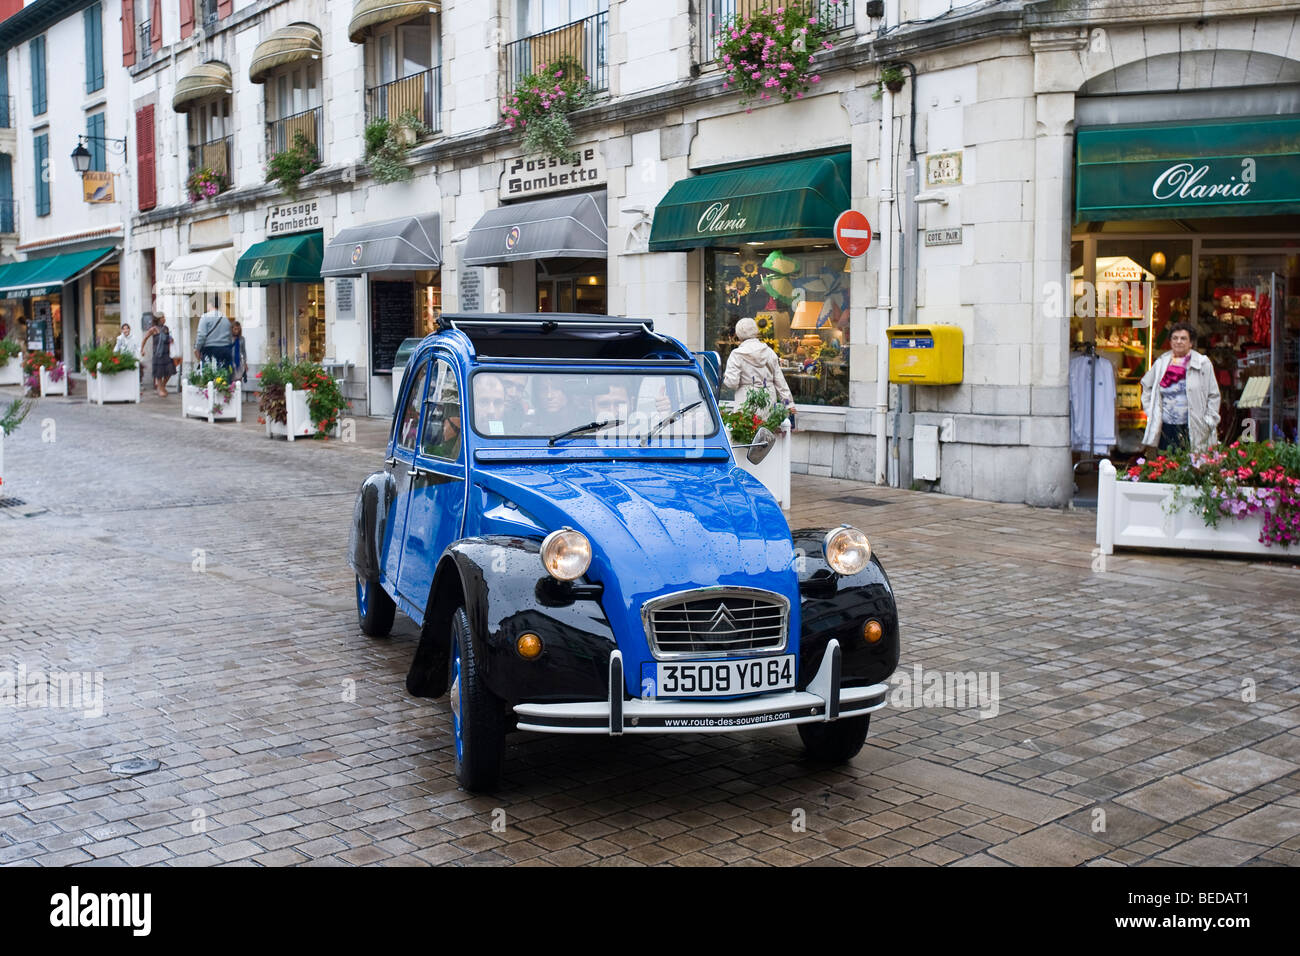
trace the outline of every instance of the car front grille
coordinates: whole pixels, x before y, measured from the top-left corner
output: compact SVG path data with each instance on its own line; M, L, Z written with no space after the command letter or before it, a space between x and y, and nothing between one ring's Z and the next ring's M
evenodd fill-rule
M771 592L745 588L715 588L678 593L655 599L644 606L643 615L652 653L659 658L748 655L776 653L785 648L788 629L788 600L781 595Z

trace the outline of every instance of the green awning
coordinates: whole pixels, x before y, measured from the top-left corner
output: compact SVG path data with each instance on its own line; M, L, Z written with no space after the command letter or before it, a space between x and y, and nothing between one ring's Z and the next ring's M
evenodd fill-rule
M7 264L0 271L0 298L17 299L56 293L61 291L63 285L74 280L116 254L118 250L114 245L85 251L65 253Z
M837 215L851 208L849 153L840 154L774 163L700 175L676 182L656 208L649 244L650 251L686 250L703 246L733 245L743 242L813 238L831 240Z
M1162 123L1081 128L1076 135L1076 222L1129 219L1176 219L1300 213L1300 116L1231 119L1196 123Z
M262 285L281 282L317 283L321 281L321 269L324 247L322 231L272 238L252 245L237 261L234 279L236 283Z

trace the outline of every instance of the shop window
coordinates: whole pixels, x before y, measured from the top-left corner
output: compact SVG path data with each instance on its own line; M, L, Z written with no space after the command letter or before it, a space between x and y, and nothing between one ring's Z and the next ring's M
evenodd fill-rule
M785 378L797 404L844 407L849 403L849 286L848 259L832 246L785 250L768 244L735 250L705 249L705 348L719 352L724 366L731 351L739 344L734 329L741 318L753 318L760 328L760 338L776 352Z
M99 267L92 274L92 300L94 331L94 341L97 345L115 342L121 330L122 316L120 290L120 268L116 265Z
M607 314L607 264L603 259L547 259L536 261L536 311L547 313L575 313L597 315Z
M296 284L289 287L294 304L294 315L293 342L298 360L321 361L325 358L326 323L324 282L311 284Z

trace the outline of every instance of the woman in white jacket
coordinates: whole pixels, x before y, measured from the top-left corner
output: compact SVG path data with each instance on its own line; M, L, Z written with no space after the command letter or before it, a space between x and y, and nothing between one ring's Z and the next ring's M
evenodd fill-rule
M1188 445L1195 451L1206 451L1217 439L1221 399L1213 365L1209 358L1193 349L1195 334L1191 326L1178 322L1170 330L1170 350L1159 357L1141 380L1143 407L1147 415L1147 425L1143 440L1145 445L1165 450L1179 444Z
M745 387L769 386L775 390L777 399L788 405L793 405L793 397L781 370L775 352L760 339L757 323L753 318L743 318L736 323L735 332L741 344L729 354L722 383L724 388L740 390ZM738 400L743 401L743 395L738 390Z

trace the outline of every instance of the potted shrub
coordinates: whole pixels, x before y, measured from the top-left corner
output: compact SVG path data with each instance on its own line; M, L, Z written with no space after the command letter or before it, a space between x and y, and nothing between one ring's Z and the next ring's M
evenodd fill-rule
M232 370L225 366L220 366L207 362L190 372L182 388L182 417L206 418L210 424L218 420L242 421L242 394L241 383L233 378Z
M24 377L22 366L22 357L23 349L21 343L11 338L0 338L0 386L7 385L19 385L23 383Z
M594 95L590 88L590 77L576 58L566 55L558 58L550 64L544 64L520 79L508 102L502 108L502 119L508 129L524 132L522 147L525 154L567 159L571 153L573 133L568 114L590 104Z
M779 95L784 102L802 98L820 79L814 64L815 56L833 48L820 17L816 0L793 0L780 6L770 5L747 15L742 13L722 23L716 38L719 62L725 75L723 89L733 89L741 94L740 105L761 103Z
M409 152L421 136L427 135L430 131L418 118L413 110L402 111L396 121L383 117L376 118L367 124L364 131L365 159L376 181L386 183L410 180L414 174L406 162Z
M194 171L188 178L186 184L188 198L191 203L213 198L228 187L228 180L225 175L214 170L210 167L203 167Z
M83 366L88 371L87 390L89 401L102 405L106 402L140 402L141 392L138 360L133 354L115 351L111 345L105 344L87 350L82 356Z
M53 352L43 351L29 352L22 365L25 377L24 381L30 394L42 396L61 395L68 396L71 391L71 385L64 365Z
M4 445L6 436L11 436L24 419L31 408L31 402L19 398L11 401L7 407L0 411L0 492L3 492L4 474Z
M1139 460L1120 474L1108 460L1101 464L1097 516L1097 540L1102 554L1112 554L1115 546L1204 551L1300 558L1300 446L1290 442L1238 443L1200 453L1184 450Z
M294 133L290 147L271 156L267 165L266 182L279 182L281 187L292 200L297 198L301 179L321 166L315 146L302 131L298 130Z
M767 428L776 435L776 445L759 464L750 463L743 450L736 450L735 457L737 466L753 475L761 481L783 509L790 508L791 441L788 409L780 401L775 401L765 387L747 389L745 399L730 410L722 409L721 414L733 446L747 445L753 442L759 428Z
M874 98L879 99L883 89L888 89L892 94L900 92L906 81L906 76L902 68L894 65L883 67L878 81Z
M292 363L286 358L263 368L258 376L260 387L259 422L265 424L268 437L283 436L292 441L300 437L326 437L337 432L340 414L351 405L343 396L337 382L318 363L308 362Z

